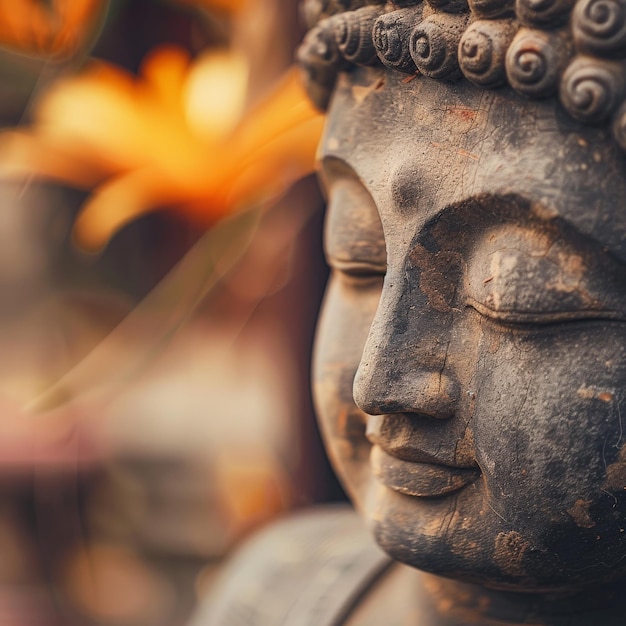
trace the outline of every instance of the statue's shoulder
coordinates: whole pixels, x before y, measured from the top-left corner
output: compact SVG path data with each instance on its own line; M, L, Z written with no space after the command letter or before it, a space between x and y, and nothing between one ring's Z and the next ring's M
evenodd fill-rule
M374 543L360 520L350 507L341 505L321 507L293 515L272 524L249 540L226 567L209 596L201 604L191 626L329 626L341 623L341 618L349 612L361 596L388 567L391 561Z

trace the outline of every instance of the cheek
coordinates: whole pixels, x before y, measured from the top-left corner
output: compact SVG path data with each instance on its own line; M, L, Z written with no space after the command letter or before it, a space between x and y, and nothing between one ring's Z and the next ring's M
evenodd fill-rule
M332 463L350 494L359 501L361 493L361 488L369 471L369 444L365 438L365 415L354 405L352 389L354 378L379 298L381 280L375 280L352 286L343 279L331 278L328 288L317 332L313 373L313 386L316 406L322 432Z
M619 461L621 447L625 439L622 423L624 385L626 361L626 330L618 324L584 323L534 334L484 330L484 338L494 332L502 335L498 350L492 354L485 353L476 372L477 394L474 421L477 457L485 475L489 496L501 515L522 525L530 518L548 523L573 523L591 525L590 511L594 503L607 498L613 500L609 467ZM618 488L623 492L626 483Z

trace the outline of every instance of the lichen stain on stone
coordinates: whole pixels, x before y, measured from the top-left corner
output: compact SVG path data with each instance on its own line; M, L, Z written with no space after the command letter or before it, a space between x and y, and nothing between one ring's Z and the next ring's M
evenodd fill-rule
M586 399L597 399L607 403L614 401L614 395L611 390L603 389L590 386L581 385L577 391L577 395L581 398Z
M557 251L556 255L556 266L560 269L551 280L546 283L546 289L552 290L564 293L578 293L583 302L590 306L594 305L594 299L585 288L583 282L585 275L588 270L585 260L582 256L565 251Z
M437 254L437 266L432 261L434 255L419 244L414 246L411 255L411 259L415 266L423 270L420 275L419 289L427 296L429 306L439 312L446 313L452 311L452 302L455 292L455 280L449 269L460 265L461 261L458 254L447 252L441 252Z
M591 500L578 499L570 509L567 509L567 513L572 517L577 526L584 528L591 528L595 526L595 523L589 513L589 507L593 501Z
M540 201L532 203L530 208L533 215L544 221L548 221L553 220L559 216L559 212L557 208L547 199L541 199Z
M495 541L494 560L503 573L512 576L522 576L526 574L523 562L525 554L531 545L523 538L521 534L515 531L503 532L498 534Z
M567 273L572 275L572 277L577 284L584 278L585 274L588 269L584 258L580 255L568 252L569 251L559 251L557 255L560 265L564 268Z
M488 351L490 354L494 354L498 352L500 345L502 336L500 333L496 333L491 336L490 341L488 347Z
M597 397L602 401L607 403L613 401L614 397L612 393L606 392L600 392Z
M448 119L446 123L458 129L459 134L466 133L475 127L479 127L486 122L484 122L486 116L484 111L455 106L451 106L446 108L445 112Z
M454 453L455 462L463 465L467 465L472 463L476 457L476 453L473 432L470 428L467 428L462 439L458 440L455 449L455 455Z
M603 485L603 489L610 491L622 491L626 489L626 446L623 446L620 451L618 459L606 468L606 479Z
M473 562L477 558L480 553L480 547L477 542L469 539L459 532L459 535L451 545L451 550L453 554L469 562Z
M358 85L351 85L352 96L354 100L357 105L361 105L367 96L376 91L382 88L384 84L379 81L375 81L375 82L371 84L366 86Z
M338 149L340 145L339 140L335 137L329 137L326 143L326 146L328 150L336 150Z

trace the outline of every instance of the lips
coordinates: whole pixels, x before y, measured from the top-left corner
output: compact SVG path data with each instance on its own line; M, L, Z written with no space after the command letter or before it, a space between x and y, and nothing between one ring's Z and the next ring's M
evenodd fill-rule
M467 468L455 467L428 462L407 461L390 455L378 445L373 445L371 452L370 461L374 475L387 487L393 490L406 495L425 498L436 497L453 494L476 480L480 475L480 471L476 468Z

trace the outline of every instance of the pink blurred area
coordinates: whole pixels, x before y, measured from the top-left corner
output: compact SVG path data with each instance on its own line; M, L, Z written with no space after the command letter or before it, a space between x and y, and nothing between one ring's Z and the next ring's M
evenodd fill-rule
M64 626L69 625L182 626L221 563L243 537L285 510L341 495L328 470L315 429L309 389L309 361L315 320L326 276L321 254L321 201L315 182L309 177L268 209L234 261L206 257L203 232L170 211L141 218L117 234L99 257L84 255L71 244L71 227L86 193L48 182L0 180L0 421L0 620L1 626ZM237 42L252 60L251 90L260 92L288 65L300 31L296 7L292 0L255 0L243 9L257 16L253 30L248 19L234 28L223 11L214 15L187 2L113 1L109 17L89 54L135 72L146 53L162 43L181 45L193 56L207 47ZM0 49L0 120L5 128L27 125L41 90L81 66L79 61L52 62ZM201 299L191 297L204 281L213 285ZM54 403L44 406L40 399L53 387ZM168 296L149 300L155 287Z

